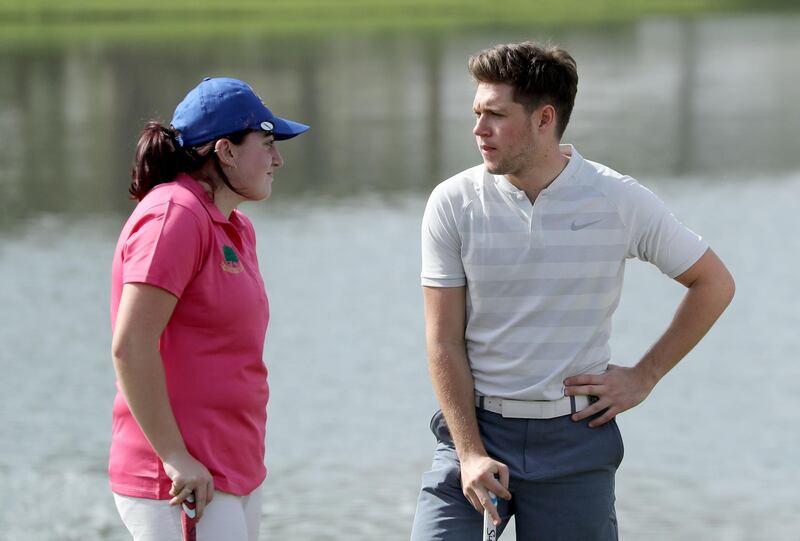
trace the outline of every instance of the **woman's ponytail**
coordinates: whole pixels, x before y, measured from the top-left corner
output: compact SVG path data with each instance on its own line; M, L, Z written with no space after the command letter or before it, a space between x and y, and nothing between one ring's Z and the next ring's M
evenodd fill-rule
M132 181L129 187L129 191L133 199L140 200L155 186L159 184L172 181L180 172L186 170L188 156L186 150L179 147L175 138L177 133L172 129L162 126L159 122L150 120L145 126L140 136L137 146L131 175Z

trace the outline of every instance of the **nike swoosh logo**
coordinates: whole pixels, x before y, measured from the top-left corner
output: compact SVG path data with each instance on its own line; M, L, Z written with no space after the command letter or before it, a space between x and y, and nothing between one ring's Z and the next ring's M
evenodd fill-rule
M574 220L571 225L571 230L573 231L577 231L585 228L600 222L603 219L599 219L594 221L578 225Z

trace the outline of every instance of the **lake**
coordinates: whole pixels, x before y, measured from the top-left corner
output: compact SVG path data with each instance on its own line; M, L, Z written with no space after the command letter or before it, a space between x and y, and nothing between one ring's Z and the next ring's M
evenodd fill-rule
M682 221L707 238L737 279L737 297L711 333L638 407L618 417L627 452L617 478L617 506L622 538L632 540L797 540L800 521L797 504L800 397L792 385L800 379L798 298L800 167L798 158L800 17L748 15L683 19L651 18L625 24L537 30L534 35L500 30L432 34L408 32L273 40L263 35L212 43L118 45L92 42L51 49L0 49L0 128L6 136L0 148L0 342L0 540L127 540L115 510L106 475L114 381L108 315L110 261L121 225L132 207L125 195L137 132L150 116L168 121L176 102L205 75L230 75L248 80L276 113L313 125L307 136L279 144L286 161L268 202L243 206L257 229L260 262L273 309L265 356L271 381L262 539L408 539L421 474L429 467L435 443L427 425L436 405L426 371L419 272L419 224L428 193L440 180L481 161L471 135L473 87L465 67L469 54L498 42L550 37L575 55L581 79L573 119L564 137L585 156L636 177L662 197ZM683 289L646 264L631 262L612 337L612 357L617 364L632 365L666 326Z

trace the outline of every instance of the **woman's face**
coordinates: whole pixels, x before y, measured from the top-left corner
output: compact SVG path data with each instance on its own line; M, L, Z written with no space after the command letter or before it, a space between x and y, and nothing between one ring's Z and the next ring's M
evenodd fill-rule
M227 173L229 180L233 186L250 200L262 200L268 198L271 193L274 170L282 166L283 160L276 146L274 136L262 131L254 131L247 134L240 145L232 145L235 167L227 169Z

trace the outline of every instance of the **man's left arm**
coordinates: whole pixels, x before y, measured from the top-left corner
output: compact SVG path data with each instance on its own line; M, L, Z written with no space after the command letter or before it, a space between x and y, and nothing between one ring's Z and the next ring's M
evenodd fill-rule
M606 410L602 415L588 424L593 428L608 422L618 414L637 405L645 399L660 379L676 365L705 335L728 305L733 297L735 288L734 281L726 267L710 248L690 268L675 278L688 289L668 328L634 367L625 367L609 364L607 371L599 375L577 375L565 379L565 395L591 395L599 398L596 402L572 416L573 420L578 421Z

